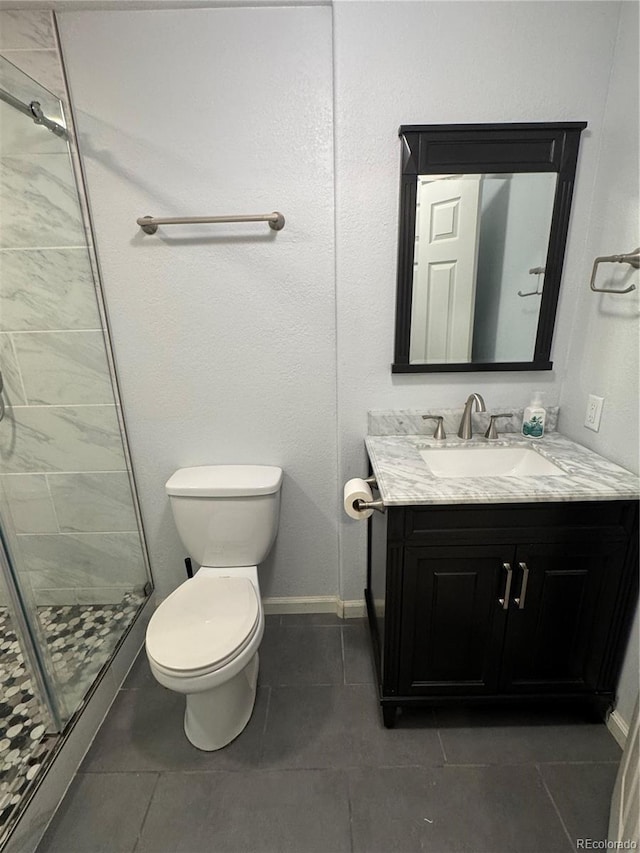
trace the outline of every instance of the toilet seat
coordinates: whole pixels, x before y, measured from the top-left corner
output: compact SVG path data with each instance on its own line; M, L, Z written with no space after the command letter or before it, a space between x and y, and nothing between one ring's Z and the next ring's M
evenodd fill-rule
M214 577L197 575L192 579L186 581L161 604L150 619L146 635L146 648L148 656L159 670L173 677L192 677L210 673L225 666L242 652L252 640L260 623L260 604L253 585L247 577Z

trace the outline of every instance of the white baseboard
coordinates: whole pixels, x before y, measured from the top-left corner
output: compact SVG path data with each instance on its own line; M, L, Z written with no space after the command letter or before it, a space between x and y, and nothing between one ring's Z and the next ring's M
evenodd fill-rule
M358 618L364 616L366 612L364 600L343 600L336 596L313 596L309 597L275 597L263 599L264 613L270 615L285 614L328 613L334 613L340 618Z
M629 726L625 720L620 715L616 709L608 716L606 724L609 731L620 747L624 750L629 731Z
M314 596L310 597L281 597L263 598L264 613L269 615L280 614L328 613L333 613L337 612L336 606L337 600L335 596Z
M366 616L366 604L364 600L344 600L338 599L339 605L341 605L341 613L338 609L338 615L345 619L354 618L361 618Z

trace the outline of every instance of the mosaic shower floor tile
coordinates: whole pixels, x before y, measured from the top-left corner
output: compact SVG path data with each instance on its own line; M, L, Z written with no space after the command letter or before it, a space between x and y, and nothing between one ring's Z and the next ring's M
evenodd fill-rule
M0 606L0 842L15 809L44 765L59 736L51 731L47 712L43 708L26 667L8 609ZM56 688L66 699L71 713L76 709L102 667L110 658L120 638L131 623L144 599L142 595L127 593L121 603L109 605L79 605L37 607L39 627L53 667Z
M0 608L0 828L4 826L31 780L35 777L53 742L51 738L46 738L47 716L35 694L31 678L27 672L18 641L11 624L11 618L7 608Z

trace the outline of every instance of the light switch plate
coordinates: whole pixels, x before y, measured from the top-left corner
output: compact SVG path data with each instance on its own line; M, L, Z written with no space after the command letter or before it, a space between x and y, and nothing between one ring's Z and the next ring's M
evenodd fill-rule
M593 395L589 395L585 419L584 426L587 428L596 432L599 431L604 398Z

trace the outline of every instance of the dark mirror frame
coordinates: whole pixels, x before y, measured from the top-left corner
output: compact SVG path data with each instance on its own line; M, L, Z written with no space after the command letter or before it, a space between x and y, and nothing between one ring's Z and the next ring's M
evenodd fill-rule
M399 133L402 143L395 343L395 352L392 373L401 373L551 370L551 347L564 258L581 131L587 126L586 122L536 123L417 125L400 126ZM410 364L409 359L416 217L417 175L461 173L523 173L527 172L555 172L558 176L554 201L543 288L533 360L528 362L474 362L438 364Z

